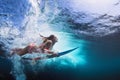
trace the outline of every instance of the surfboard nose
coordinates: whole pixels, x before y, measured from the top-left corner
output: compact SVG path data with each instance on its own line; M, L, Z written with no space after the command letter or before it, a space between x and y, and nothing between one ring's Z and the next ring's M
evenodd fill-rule
M80 47L78 47L68 50L58 53L58 56L64 55L69 53L79 48Z

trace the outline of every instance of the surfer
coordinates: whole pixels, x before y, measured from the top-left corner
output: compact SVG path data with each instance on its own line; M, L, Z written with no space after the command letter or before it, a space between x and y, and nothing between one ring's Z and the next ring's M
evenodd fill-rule
M54 35L50 35L49 37L45 37L41 35L40 35L43 39L42 45L41 43L39 47L40 48L41 48L43 52L46 51L50 52L48 51L50 50L51 51L54 45L58 40L56 36Z
M52 52L52 49L54 45L58 40L56 36L54 35L50 35L49 37L45 37L40 34L40 37L42 37L43 41L39 46L37 46L33 43L30 44L24 48L18 48L12 49L12 54L16 53L21 56L25 54L35 52L42 53L46 53L51 54L55 56L57 56L57 52L56 54L53 50Z

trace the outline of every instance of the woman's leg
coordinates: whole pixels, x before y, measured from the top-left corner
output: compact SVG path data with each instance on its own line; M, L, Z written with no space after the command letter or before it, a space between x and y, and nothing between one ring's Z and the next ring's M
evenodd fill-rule
M20 56L25 54L28 53L29 47L28 45L27 47L23 48L16 48L11 50L11 55L16 54L20 55Z
M10 55L10 56L19 52L23 49L21 48L15 48L11 50Z

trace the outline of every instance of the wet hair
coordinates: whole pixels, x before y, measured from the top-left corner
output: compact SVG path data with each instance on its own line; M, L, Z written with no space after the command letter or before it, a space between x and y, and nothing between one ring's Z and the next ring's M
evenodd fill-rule
M56 36L55 38L55 35L51 35L45 39L44 42L46 42L48 40L52 40L52 41L54 45L56 41L55 40Z
M53 35L49 35L51 36L47 37L47 39L51 40L55 38L55 36Z

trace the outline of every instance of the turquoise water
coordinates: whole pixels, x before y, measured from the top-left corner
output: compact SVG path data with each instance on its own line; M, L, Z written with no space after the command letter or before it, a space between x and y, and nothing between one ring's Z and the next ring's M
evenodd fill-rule
M0 1L0 12L2 13L0 16L0 50L1 56L3 55L7 57L1 57L0 60L0 80L54 80L117 80L118 77L119 79L120 71L120 46L119 39L120 41L119 33L117 36L113 35L112 37L103 37L103 34L100 34L102 30L102 32L109 33L109 28L107 30L103 31L104 27L103 26L93 29L94 30L98 30L94 32L91 31L87 30L86 26L79 25L73 26L71 25L75 25L68 19L76 19L76 17L72 15L78 13L71 13L73 12L62 14L58 14L62 11L59 9L66 7L68 4L66 6L65 2L62 6L64 7L58 7L57 2L54 1L56 0L24 0L18 1L12 0L8 1L6 0L4 1ZM80 47L79 48L72 52L68 54L56 58L41 60L35 61L37 62L31 61L25 61L20 59L22 58L18 55L15 55L11 57L7 56L12 48L16 48L17 47L22 48L26 46L30 43L33 42L38 45L42 42L42 40L39 36L39 33L45 36L50 36L48 35L53 34L58 37L58 41L53 48L54 51L59 52L65 51L76 47ZM87 31L87 36L80 34L77 33L77 29L82 26L86 28L80 32L86 33ZM33 57L40 56L36 54L35 54L29 55ZM94 36L95 33L99 35L100 36ZM60 1L59 6L63 3L61 2ZM19 5L19 8L14 6ZM30 56L28 55L24 55L28 57ZM83 17L85 16L83 13ZM91 35L92 33L92 36L88 36ZM3 15L6 14L6 16ZM42 1L41 3L39 2ZM64 8L63 11L64 13Z
M79 47L80 48L70 53L57 58L50 59L37 61L38 62L34 63L30 61L21 61L19 56L15 55L12 59L14 67L14 72L10 73L13 68L9 60L7 63L6 60L2 59L1 58L1 62L4 64L2 65L8 69L9 70L5 70L1 65L1 72L5 72L7 73L14 74L18 80L21 79L26 80L24 79L31 80L41 79L52 80L67 80L65 79L74 80L81 80L79 79L86 80L96 79L99 80L99 79L106 80L111 79L113 80L119 77L120 68L119 70L120 65L119 63L120 59L119 55L120 49L120 44L117 42L120 40L110 39L106 39L100 40L96 38L96 40L84 39L76 36L75 34L60 30L56 30L56 29L47 24L46 24L47 26L45 28L45 24L43 28L41 26L41 34L45 36L47 36L50 34L54 34L58 37L58 41L55 45L53 49L59 52L71 49L75 47ZM40 38L35 36L32 38L37 37L35 38L37 42L38 44L39 42ZM15 40L15 42L22 39L19 39L19 38ZM23 47L27 45L25 44L21 45L23 46ZM12 67L7 68L8 65L9 65ZM20 41L21 44L24 41ZM49 34L48 32L49 30Z
M75 47L79 47L80 48L70 53L65 55L58 58L54 58L49 60L46 60L47 64L44 65L43 71L39 71L42 69L38 69L38 74L42 75L40 76L38 75L36 79L53 79L64 80L68 79L73 80L81 80L79 79L88 80L95 79L99 80L100 79L105 80L112 79L110 78L117 79L115 78L119 76L115 74L119 74L119 66L120 68L119 60L120 62L119 55L120 45L118 44L116 40L110 39L104 39L104 37L102 41L100 38L100 40L96 38L96 40L94 39L88 40L80 38L80 37L78 38L75 34L66 32L64 31L57 31L52 28L51 27L51 31L48 33L45 32L45 35L51 34L55 34L58 38L58 42L55 44L54 49L54 50L59 51L64 51ZM28 75L26 76L30 76L34 74L30 73L33 72L28 70ZM54 75L58 76L55 79ZM33 79L28 78L31 80ZM47 76L49 77L44 77ZM42 34L44 34L43 32Z

